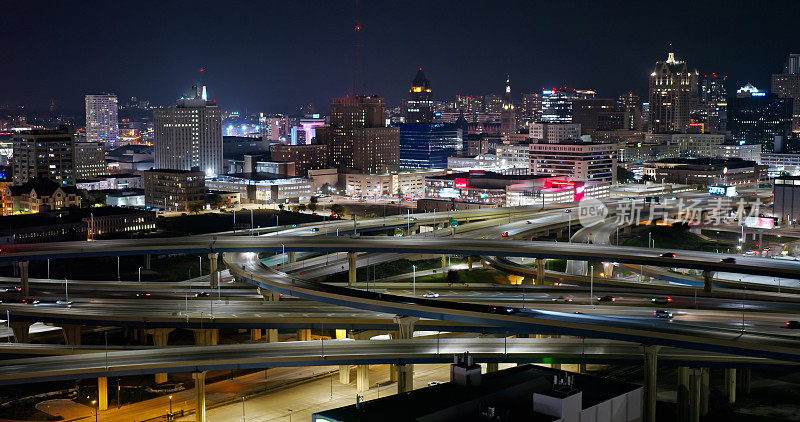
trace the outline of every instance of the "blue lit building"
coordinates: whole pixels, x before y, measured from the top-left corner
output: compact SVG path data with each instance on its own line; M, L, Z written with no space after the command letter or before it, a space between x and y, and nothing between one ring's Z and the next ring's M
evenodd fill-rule
M748 84L737 91L737 96L728 100L728 127L735 141L748 144L761 144L762 152L769 153L774 151L774 138L778 136L787 137L791 132L792 124L793 100L789 98L780 98L776 94L763 92Z
M462 148L463 131L458 124L447 124L443 123L429 124L419 123L415 124L402 124L398 125L400 131L399 150L400 168L421 168L442 169L447 168L447 158L454 155Z

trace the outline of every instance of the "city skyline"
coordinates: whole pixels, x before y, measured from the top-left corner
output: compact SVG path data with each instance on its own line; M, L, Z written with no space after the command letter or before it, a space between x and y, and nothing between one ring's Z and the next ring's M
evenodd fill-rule
M793 16L790 2L772 2L760 8L760 13L742 21L742 4L676 6L668 11L623 4L606 5L575 2L565 5L513 3L499 10L478 2L362 3L359 14L362 30L366 93L385 97L389 106L401 105L406 98L409 83L420 66L431 81L434 99L451 101L456 94L502 93L506 75L511 75L515 93L539 91L543 86L567 86L580 89L596 89L600 97L613 98L631 90L646 99L648 77L655 61L664 60L671 44L677 58L702 72L728 74L729 92L748 82L768 90L771 74L780 72L788 54L793 53L799 37L781 28L788 28ZM0 104L45 110L53 98L59 111L78 111L85 94L115 92L123 105L131 96L148 99L155 105L168 106L192 83L200 79L223 108L245 112L298 112L300 107L311 102L324 113L329 99L351 94L353 69L353 23L355 19L352 2L254 5L234 4L222 9L210 2L190 8L143 2L135 10L122 5L77 4L38 8L35 2L11 5L9 16L24 16L3 25L9 63L0 93ZM718 25L687 24L687 16L710 16ZM86 29L92 25L112 21L117 24L105 27L102 37ZM46 60L59 63L58 74L43 64ZM708 39L717 39L718 48L708 48ZM25 31L32 25L42 26L40 31ZM136 12L140 10L154 11L152 17ZM617 18L613 27L605 24L611 17Z

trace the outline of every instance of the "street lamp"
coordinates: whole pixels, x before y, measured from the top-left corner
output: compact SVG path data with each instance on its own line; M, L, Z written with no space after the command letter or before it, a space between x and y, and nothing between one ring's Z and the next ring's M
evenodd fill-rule
M169 411L168 420L172 420L173 419L172 402L173 396L171 395L169 395Z
M141 283L141 271L143 267L141 265L138 269L138 282Z
M594 306L593 285L593 265L591 265L590 268L590 303L593 307Z
M244 422L246 421L245 416L245 397L243 396L241 397L242 409L242 421Z
M415 284L415 275L416 265L412 265L412 285L413 293L414 297L416 295Z
M97 400L92 400L91 403L94 408L95 420L96 422L98 421L98 417L99 407Z

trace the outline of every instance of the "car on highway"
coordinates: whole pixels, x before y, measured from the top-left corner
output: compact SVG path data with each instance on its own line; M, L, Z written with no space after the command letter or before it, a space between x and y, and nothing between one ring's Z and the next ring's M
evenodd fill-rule
M13 303L32 304L38 304L41 302L37 299L27 298L14 298L16 299L5 300L3 301L7 301L9 303Z
M531 224L533 223L529 220L526 220L526 224Z
M785 326L785 328L790 329L796 329L800 328L800 321L794 320L789 320L791 321L786 321Z
M149 297L152 295L148 292L138 292L134 295L136 295L136 297Z
M673 319L673 313L667 310L660 309L653 312L653 315L657 318Z
M725 263L735 264L736 262L736 258L731 257L721 258L720 262Z
M311 232L314 233L318 232L319 230L319 228L317 227L313 227L312 229L311 227Z
M429 382L428 382L427 386L430 387L443 384L446 382L440 381L431 381Z
M71 300L63 299L59 299L55 301L57 305L70 305L74 302Z
M499 307L493 306L489 309L491 313L500 314L512 314L517 312L517 308L505 307Z
M676 256L676 254L671 252L667 252L660 254L660 257L671 258L675 258Z
M560 296L556 298L552 298L552 301L557 302L573 302L574 298L572 297L568 297Z
M501 238L506 238L510 235L509 234L506 230L506 232L503 232L501 235L500 234Z
M606 295L597 298L597 301L602 302L614 302L616 298L614 296Z
M422 295L425 298L439 298L439 293L432 292L428 292Z
M668 304L672 302L672 300L671 296L659 296L661 297L657 297L651 298L651 302L658 304Z
M11 286L11 287L0 289L0 292L21 292L22 290L23 289L19 286Z
M197 297L210 297L212 293L203 291L204 292L200 292L195 295Z

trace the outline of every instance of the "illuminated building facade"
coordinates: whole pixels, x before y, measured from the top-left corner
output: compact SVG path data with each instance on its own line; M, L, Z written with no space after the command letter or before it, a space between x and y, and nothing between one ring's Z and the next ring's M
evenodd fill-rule
M630 130L639 131L643 129L643 120L641 100L639 96L631 92L619 96L617 103L617 109L623 112L623 130Z
M330 125L326 129L318 128L318 139L329 146L330 162L331 166L343 170L353 170L366 173L384 173L388 168L399 165L399 128L385 126L385 99L374 96L354 96L356 97L334 98L330 104Z
M735 141L750 144L761 144L762 152L769 153L775 150L775 136L785 137L789 135L792 127L793 105L793 98L780 98L777 94L762 92L749 84L737 91L736 97L729 100L728 109L728 127Z
M75 150L75 129L71 126L63 126L57 130L35 130L22 132L15 134L12 142L13 146L13 185L21 185L36 178L42 178L51 180L62 186L71 186L75 184L76 175L74 158Z
M435 124L406 124L398 125L399 131L399 159L401 168L423 168L442 169L447 168L447 158L456 154L462 147L462 131L456 124L439 123Z
M114 94L98 94L96 95L85 95L85 102L86 132L86 140L90 142L102 142L111 147L117 146L119 134L118 117L118 97Z
M516 132L516 112L511 95L510 78L507 77L505 89L505 95L502 106L500 118L501 122L500 127L500 133L502 137L507 137Z
M596 143L577 141L564 141L559 143L539 142L530 144L530 169L532 174L549 175L558 176L568 181L601 182L615 183L616 179L617 159L617 143Z
M75 165L76 179L81 179L92 178L99 175L107 173L104 148L102 142L76 142L74 159Z
M696 81L696 71L694 76L689 71L685 62L676 60L673 52L670 52L666 61L658 61L650 76L649 99L649 130L653 133L662 133L685 132L689 124L690 102L692 95L693 77Z
M223 155L222 118L220 110L215 101L209 101L204 97L205 87L203 91L197 90L197 95L193 98L181 98L175 107L154 109L155 138L154 151L155 168L182 170L199 170L212 177L223 173Z
M412 83L411 89L409 91L409 98L406 103L405 114L405 122L410 124L425 123L431 123L433 120L433 106L432 93L429 80L425 76L420 67Z

